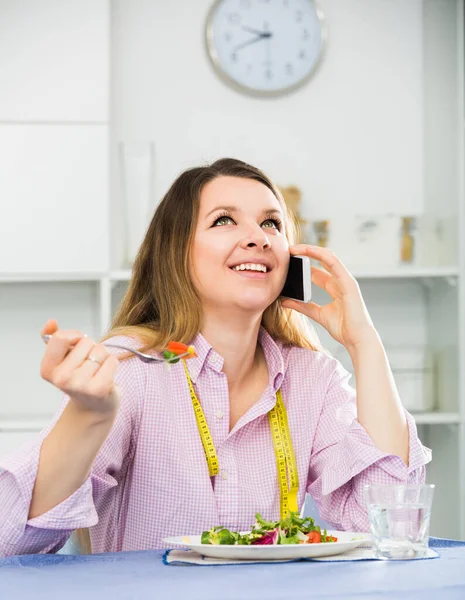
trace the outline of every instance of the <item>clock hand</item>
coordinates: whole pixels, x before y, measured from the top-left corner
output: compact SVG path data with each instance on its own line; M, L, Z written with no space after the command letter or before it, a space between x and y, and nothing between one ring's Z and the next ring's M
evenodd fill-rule
M267 31L263 32L253 28L245 26L242 26L242 29L251 33L254 33L260 36L260 37L267 38L272 36L272 33Z
M265 63L268 67L271 65L270 48L270 42L271 32L270 34L266 40L266 63ZM264 25L265 32L268 33L268 22L265 22Z
M233 48L233 52L234 52L247 46L253 44L267 38L261 36L257 36L257 37L247 41Z

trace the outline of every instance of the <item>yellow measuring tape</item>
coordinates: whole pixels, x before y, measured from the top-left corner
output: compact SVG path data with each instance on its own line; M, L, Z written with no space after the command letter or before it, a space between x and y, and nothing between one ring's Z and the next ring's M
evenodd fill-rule
M278 479L280 487L280 507L281 519L286 518L290 512L298 512L297 494L298 492L298 476L296 460L291 439L286 409L282 397L281 390L277 390L276 397L277 401L275 406L268 414L273 441L277 465ZM290 484L288 486L288 476Z
M183 360L184 367L189 385L190 393L199 432L207 461L209 473L210 476L219 475L219 463L214 445L202 407L195 393L188 369L185 360Z
M286 518L290 512L298 512L297 496L298 492L298 474L296 460L290 433L286 410L280 389L276 394L276 405L268 414L276 459L278 480L280 489L280 511L281 519ZM206 458L210 476L219 475L219 463L209 428L201 405L195 393L186 363L183 361L198 428Z

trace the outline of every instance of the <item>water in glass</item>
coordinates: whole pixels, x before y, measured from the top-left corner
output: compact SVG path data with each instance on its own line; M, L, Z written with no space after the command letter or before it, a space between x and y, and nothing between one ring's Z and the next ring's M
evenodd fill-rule
M379 558L390 559L407 559L424 557L427 553L432 500L434 486L420 485L395 485L393 486L367 486L366 491L367 506L375 555Z

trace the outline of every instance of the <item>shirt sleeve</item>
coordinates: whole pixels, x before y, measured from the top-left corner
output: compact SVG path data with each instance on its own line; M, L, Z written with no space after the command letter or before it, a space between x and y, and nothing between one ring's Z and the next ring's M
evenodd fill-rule
M414 418L405 410L409 434L409 451L408 466L399 456L383 453L375 444L364 428L357 420L356 393L349 383L350 375L337 360L330 362L335 365L332 374L316 431L310 462L307 492L313 497L319 509L320 517L339 530L358 531L369 531L369 524L364 495L364 485L372 484L424 483L425 478L425 466L431 459L431 450L423 446L418 437Z
M11 455L0 458L0 556L19 554L57 552L75 529L90 527L98 523L98 509L104 502L106 506L114 502L116 487L121 478L137 433L140 410L139 403L143 387L141 364L137 359L128 359L120 363L115 379L121 390L121 403L115 423L97 455L88 478L72 495L45 513L28 520L29 509L37 473L42 442L57 422L70 398L64 395L62 404L51 424L39 434L38 438Z

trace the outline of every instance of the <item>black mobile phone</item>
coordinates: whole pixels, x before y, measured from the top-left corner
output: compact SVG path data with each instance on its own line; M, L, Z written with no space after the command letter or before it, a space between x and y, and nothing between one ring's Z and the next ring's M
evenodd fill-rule
M285 297L307 303L311 301L311 267L310 258L306 256L297 256L290 256L288 273L281 295Z

